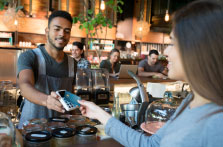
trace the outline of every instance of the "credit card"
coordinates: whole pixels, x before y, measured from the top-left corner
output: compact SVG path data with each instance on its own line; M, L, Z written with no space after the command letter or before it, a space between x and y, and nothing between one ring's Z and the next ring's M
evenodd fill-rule
M64 99L69 102L73 104L75 106L79 106L80 108L80 104L76 101L78 100L80 100L82 99L78 96L68 91L65 91L65 95Z

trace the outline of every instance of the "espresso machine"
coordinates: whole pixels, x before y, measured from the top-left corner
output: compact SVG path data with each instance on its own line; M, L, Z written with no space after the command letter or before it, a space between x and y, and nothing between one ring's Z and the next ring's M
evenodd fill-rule
M91 97L92 93L92 82L91 69L78 69L76 75L76 79L75 94L81 97L81 99L90 101L92 96Z
M92 82L93 86L92 91L92 97L93 101L97 104L107 104L109 103L110 93L109 75L109 73L107 69L93 69L91 70L92 76Z

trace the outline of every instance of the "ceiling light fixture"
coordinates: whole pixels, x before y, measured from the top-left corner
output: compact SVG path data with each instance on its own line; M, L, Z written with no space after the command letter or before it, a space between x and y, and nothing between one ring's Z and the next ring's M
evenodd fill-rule
M101 0L100 8L101 10L105 10L105 4L104 0Z
M167 22L169 21L169 6L170 0L168 0L167 9L166 11L164 20Z

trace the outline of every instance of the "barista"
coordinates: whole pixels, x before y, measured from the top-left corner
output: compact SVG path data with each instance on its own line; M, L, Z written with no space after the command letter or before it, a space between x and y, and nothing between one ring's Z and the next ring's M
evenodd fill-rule
M77 62L77 68L80 69L89 69L91 66L90 62L84 58L84 53L83 44L80 42L73 42L71 51L72 55L72 56Z
M120 51L117 49L112 49L109 54L109 56L107 60L102 60L102 62L100 64L100 68L104 68L108 70L109 71L109 75L113 77L118 76L120 68L120 64L121 65L119 61L120 57Z
M76 61L72 58L63 52L64 47L66 46L69 41L71 32L72 24L72 17L68 12L64 11L54 11L50 16L48 20L48 27L45 29L47 41L46 45L42 45L35 49L27 51L21 54L18 60L18 74L17 74L19 86L21 90L21 93L25 98L23 102L24 104L19 124L19 128L21 128L24 122L31 119L36 118L43 118L56 117L65 112L63 107L59 100L59 98L56 94L55 91L63 89L67 90L71 92L73 91L74 76L76 72Z

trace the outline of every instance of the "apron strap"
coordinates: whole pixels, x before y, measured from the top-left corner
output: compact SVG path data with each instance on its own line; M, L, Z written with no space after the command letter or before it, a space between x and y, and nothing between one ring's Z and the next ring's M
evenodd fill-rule
M46 65L45 60L40 49L38 48L37 48L33 50L37 56L38 62L38 69L39 75L46 75ZM74 62L73 58L72 58L68 55L67 54L68 60L69 76L70 77L74 77Z
M68 63L69 73L69 77L74 77L74 59L68 55L67 54L68 59Z
M46 67L45 60L40 49L38 48L34 49L33 50L36 55L37 55L38 65L38 74L41 75L46 75Z

